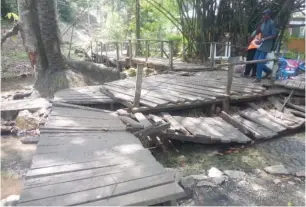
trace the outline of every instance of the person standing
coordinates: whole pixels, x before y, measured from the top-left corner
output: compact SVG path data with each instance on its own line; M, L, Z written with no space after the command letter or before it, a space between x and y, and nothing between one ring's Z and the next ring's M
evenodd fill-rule
M260 28L261 24L258 24L255 31L252 33L249 39L248 44L249 42L247 49L247 55L246 60L249 61L253 60L258 47L261 45L257 45L256 42L257 40L261 39L261 37ZM251 77L256 77L256 66L258 66L254 63L255 64L246 64L244 73L241 75L244 77L249 77L251 71Z
M266 58L267 53L271 51L273 46L273 40L276 36L276 30L275 25L272 19L271 18L271 11L270 9L266 9L263 13L263 22L261 25L260 30L262 35L262 39L256 40L256 44L260 45L255 54L254 59L255 60L261 60ZM272 72L273 71L265 66L266 63L257 63L256 72L256 78L255 82L261 82L262 76L262 70L266 73L265 77L268 77Z

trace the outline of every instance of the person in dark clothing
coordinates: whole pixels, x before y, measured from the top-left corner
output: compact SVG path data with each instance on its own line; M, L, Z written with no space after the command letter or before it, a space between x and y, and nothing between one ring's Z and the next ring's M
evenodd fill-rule
M249 44L248 44L246 60L249 61L253 60L258 47L260 46L256 44L256 40L260 39L261 37L260 28L260 24L258 24L256 30L254 31L249 39ZM244 73L241 75L244 77L249 77L251 71L251 77L256 77L256 69L257 65L255 64L246 64Z

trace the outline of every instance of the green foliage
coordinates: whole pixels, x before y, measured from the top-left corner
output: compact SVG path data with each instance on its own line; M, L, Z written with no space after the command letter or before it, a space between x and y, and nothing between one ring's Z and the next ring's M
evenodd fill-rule
M1 17L4 18L5 18L5 17L8 13L12 13L17 14L18 12L18 8L17 1L15 0L2 0L1 3Z
M12 12L8 13L7 14L5 17L10 20L12 19L14 21L18 21L19 20L19 16L16 14Z
M75 10L71 4L70 1L62 0L58 0L57 5L59 16L62 21L67 22L72 22L73 20L73 18L75 14Z
M181 50L182 44L182 38L184 38L180 35L170 34L171 35L167 35L166 38L169 41L173 41L173 51L174 55L178 54Z
M302 53L298 54L298 52L294 51L286 51L284 55L285 58L288 59L296 59L299 54L301 60L305 60L305 53Z

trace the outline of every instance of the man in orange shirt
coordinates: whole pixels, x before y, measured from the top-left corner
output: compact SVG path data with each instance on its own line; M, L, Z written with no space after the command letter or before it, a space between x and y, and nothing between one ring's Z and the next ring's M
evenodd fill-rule
M256 40L260 40L261 39L260 26L262 25L258 24L256 29L252 34L250 38L249 39L248 43L249 43L247 50L247 61L250 61L254 59L254 56L257 50L257 48L261 45L256 44ZM245 68L245 70L243 74L241 75L244 77L249 77L251 70L252 72L251 77L256 77L256 64L247 64Z

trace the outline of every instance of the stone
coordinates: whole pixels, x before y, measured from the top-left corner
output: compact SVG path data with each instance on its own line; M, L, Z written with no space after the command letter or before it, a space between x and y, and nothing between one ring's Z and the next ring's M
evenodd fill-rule
M127 117L131 116L130 113L129 114L126 110L122 109L118 109L116 112L118 115L123 116L129 116Z
M302 170L297 172L296 171L295 176L300 177L305 177L305 170Z
M220 170L214 167L212 167L208 172L208 177L221 177L223 174Z
M17 203L20 198L20 196L18 195L11 195L6 198L1 200L1 206L16 206Z
M240 179L240 180L245 178L246 177L246 173L241 171L231 170L225 170L224 173L229 177L233 179Z
M274 179L273 181L275 185L276 183L276 185L282 182L281 181L280 179L279 179Z
M292 181L288 181L288 184L290 185L294 185L296 184Z
M262 171L259 169L253 169L252 172L256 174L260 174Z
M45 107L44 107L40 109L34 113L34 116L40 117L45 116L46 113L47 115L48 111Z
M291 173L282 165L273 165L275 166L271 166L264 168L265 171L270 174L281 175L287 175Z
M207 186L214 187L223 183L226 179L226 177L225 176L222 176L218 177L208 177L204 179L203 179L197 183L197 187Z
M179 169L171 168L166 168L165 167L166 171L175 173L174 174L174 177L176 182L179 183L179 181L183 178L183 174Z
M188 189L192 188L195 184L195 181L193 177L191 176L188 176L181 178L180 183L183 187Z
M16 120L16 125L19 129L30 130L35 129L39 127L40 119L35 116L27 110L24 110L19 112L17 117Z
M200 181L207 178L208 177L204 174L201 174L197 175L189 175L192 176L194 180L199 181Z
M245 186L249 183L247 181L243 180L242 180L238 182L238 186Z

